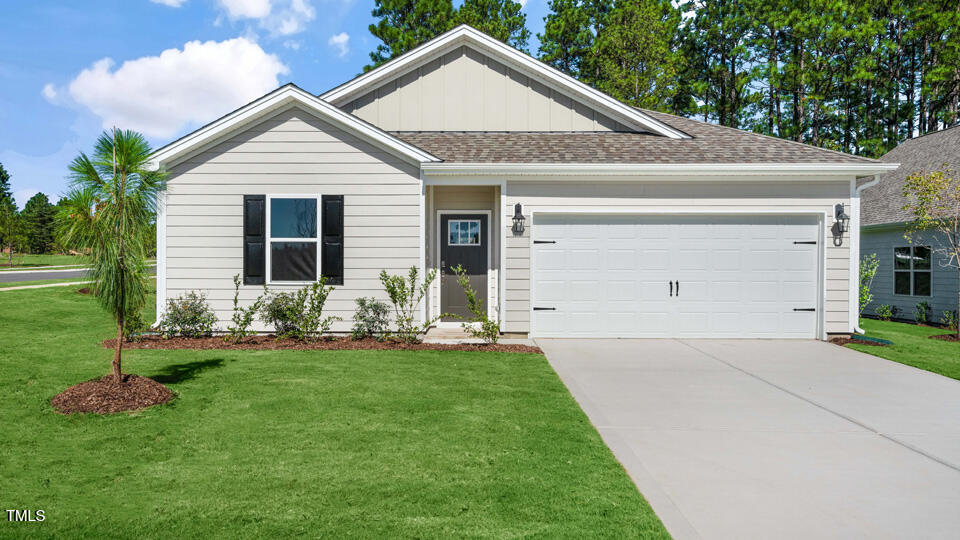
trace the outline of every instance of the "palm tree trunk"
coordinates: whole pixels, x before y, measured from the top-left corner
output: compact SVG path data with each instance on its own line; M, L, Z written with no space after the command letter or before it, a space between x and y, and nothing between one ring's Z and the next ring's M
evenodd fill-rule
M114 378L117 383L122 382L121 357L123 340L123 333L124 319L122 314L118 318L116 343L112 365Z

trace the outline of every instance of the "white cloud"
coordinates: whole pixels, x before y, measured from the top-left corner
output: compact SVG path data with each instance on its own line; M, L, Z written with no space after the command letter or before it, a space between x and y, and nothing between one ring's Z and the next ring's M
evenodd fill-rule
M116 69L114 60L107 58L99 60L83 71L69 84L69 93L73 100L89 109L101 119L104 128L115 127L140 131L150 137L168 138L189 127L204 123L232 110L279 86L278 76L290 71L276 56L265 52L257 43L245 38L239 37L225 41L187 42L182 49L168 49L157 55L126 61Z
M286 48L296 51L300 49L302 45L302 41L292 40L286 40L281 44Z
M306 25L315 18L316 12L309 0L218 0L221 6L231 20L242 20L247 19L256 20L261 28L265 29L275 36L286 36L298 33L306 29Z
M271 0L219 0L220 5L225 9L230 17L235 19L246 18L252 18L257 19L267 17L271 11Z
M51 103L55 103L59 94L52 83L46 83L43 87L41 92L43 96L47 101Z
M328 45L334 48L337 52L338 56L343 57L349 52L349 43L350 35L344 32L331 36L328 40Z
M187 0L150 0L151 2L164 5L175 8L181 7Z

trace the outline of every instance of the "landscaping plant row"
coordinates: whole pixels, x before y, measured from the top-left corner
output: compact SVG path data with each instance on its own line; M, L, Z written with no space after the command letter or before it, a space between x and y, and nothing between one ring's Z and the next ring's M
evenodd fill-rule
M263 294L247 306L240 306L239 295L241 280L239 274L233 277L235 290L231 323L223 330L217 327L217 316L201 291L190 291L176 298L167 299L165 312L157 325L162 338L167 339L206 340L207 345L199 348L209 348L210 339L216 334L224 334L219 340L229 345L241 345L258 333L250 328L257 319L273 329L276 341L281 341L293 348L299 343L334 340L329 334L333 322L343 319L336 316L324 316L324 305L334 288L327 285L326 276L295 291L272 291L264 285ZM392 307L392 328L391 323L391 305L372 297L356 298L351 337L356 342L368 340L388 345L394 343L408 346L418 344L426 330L439 319L452 315L442 314L421 322L417 320L419 308L437 275L435 270L428 271L421 281L419 271L414 265L406 275L390 275L384 270L378 275ZM489 318L483 301L472 287L464 269L459 266L453 269L465 294L472 317L463 319L462 326L470 335L488 345L496 345L500 335L499 321ZM147 336L148 326L141 320L128 320L124 336L128 342L158 341ZM262 335L251 344L263 345ZM311 346L310 348L342 348L346 347ZM374 348L362 346L353 348Z

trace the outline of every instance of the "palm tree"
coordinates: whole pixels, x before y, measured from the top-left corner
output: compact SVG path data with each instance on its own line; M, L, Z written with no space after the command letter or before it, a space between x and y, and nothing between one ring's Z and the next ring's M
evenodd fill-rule
M152 150L142 135L136 132L114 130L112 134L106 131L97 139L92 157L82 153L70 164L71 188L61 211L60 224L62 236L68 243L86 248L91 268L90 275L94 283L93 292L99 302L117 321L117 337L112 366L115 380L122 383L121 358L125 320L138 316L147 299L146 245L156 210L157 196L165 188L165 172L149 171L147 165Z

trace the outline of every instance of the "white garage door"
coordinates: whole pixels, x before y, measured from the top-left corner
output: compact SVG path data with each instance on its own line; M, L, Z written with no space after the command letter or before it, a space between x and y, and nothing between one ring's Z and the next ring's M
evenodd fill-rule
M539 337L704 337L743 338L817 338L819 262L819 225L815 217L791 216L673 216L545 215L534 216L532 256L532 333Z

